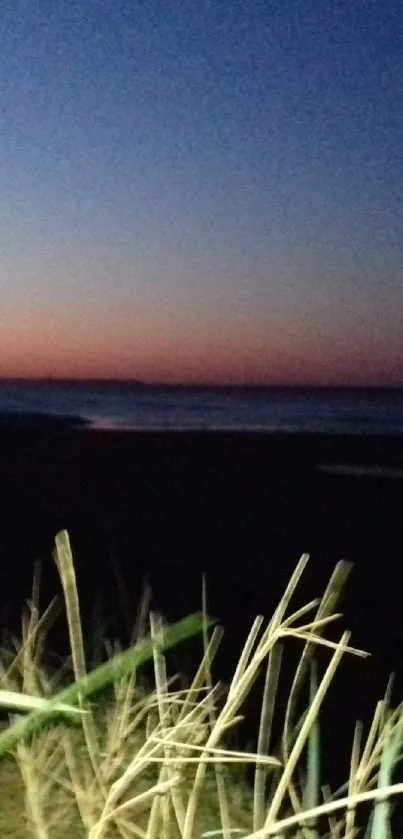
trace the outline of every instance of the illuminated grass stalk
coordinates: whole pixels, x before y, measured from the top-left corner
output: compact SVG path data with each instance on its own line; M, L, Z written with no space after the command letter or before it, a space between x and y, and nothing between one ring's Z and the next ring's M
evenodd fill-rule
M87 727L87 709L83 701L95 695L105 688L112 685L120 679L131 674L147 662L152 661L158 647L160 652L168 650L201 632L206 622L206 617L198 614L190 615L164 630L163 640L144 640L136 646L114 656L112 660L100 665L89 673L85 673L85 665L76 585L67 533L64 531L56 537L58 568L62 581L68 614L70 638L76 681L60 691L53 697L47 700L33 696L21 695L17 697L12 691L0 691L0 704L4 707L30 711L27 716L16 721L0 734L0 757L13 750L20 741L28 739L39 732L43 726L56 718L61 712L70 717L80 716ZM87 744L91 749L96 748L93 731L85 728ZM92 758L95 764L96 758L92 751ZM209 627L212 622L208 620Z
M345 632L337 643L323 637L324 631L339 615L333 612L351 565L338 563L323 596L287 616L289 605L309 557L303 554L273 616L265 627L263 617L256 618L248 635L228 690L212 682L211 665L224 632L208 618L206 591L203 583L202 615L192 615L169 628L155 613L150 615L151 637L145 638L144 602L132 648L123 652L109 647L110 660L87 673L74 568L67 532L56 535L56 559L63 590L69 632L74 683L56 692L53 680L41 676L40 661L44 639L39 629L49 626L53 607L39 617L37 577L29 614L23 616L22 643L10 665L5 668L0 658L0 678L7 689L0 692L0 703L12 713L29 713L0 734L0 756L15 755L24 782L27 822L37 839L57 838L61 813L49 811L57 788L62 787L81 822L78 835L93 839L192 839L263 839L271 835L283 839L316 839L325 816L329 822L331 839L352 839L356 835L355 810L365 801L374 804L365 839L390 839L391 796L403 793L403 784L392 784L394 770L403 753L403 706L390 710L391 682L377 709L363 748L362 725L357 725L352 746L349 781L335 796L323 789L324 803L320 803L320 749L319 724L321 705L340 661L346 653L364 657L368 654L348 646L349 633ZM225 748L225 735L240 719L240 708L263 668L265 676L256 755ZM177 644L201 632L203 640L203 658L188 689L172 691L164 653ZM270 756L274 714L284 648L290 636L302 642L302 651L286 704L278 757ZM234 790L229 779L229 766L254 764L254 786L249 814L234 811ZM136 691L136 671L146 662L154 663L155 688L139 699ZM99 716L88 699L107 687L113 687L113 698ZM215 803L213 829L201 828L201 809L213 796ZM320 679L315 651L319 645L331 651L330 661ZM84 748L83 763L76 748L77 730ZM309 707L301 711L301 695L306 686ZM56 731L53 724L60 718L79 727L62 726ZM273 782L269 793L266 788L270 774ZM297 771L302 775L302 786L296 782Z

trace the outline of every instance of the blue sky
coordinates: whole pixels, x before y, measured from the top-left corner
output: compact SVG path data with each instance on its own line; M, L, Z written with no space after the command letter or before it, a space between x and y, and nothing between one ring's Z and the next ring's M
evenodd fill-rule
M403 384L403 73L403 8L398 0L382 2L286 2L167 2L42 0L8 3L0 15L0 253L0 375L132 376L157 381L230 381Z

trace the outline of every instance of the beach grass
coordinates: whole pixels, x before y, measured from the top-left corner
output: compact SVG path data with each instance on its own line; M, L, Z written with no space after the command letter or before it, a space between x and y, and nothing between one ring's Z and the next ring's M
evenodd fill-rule
M39 604L39 573L35 573L31 598L23 612L20 639L6 637L0 652L0 703L8 718L0 733L0 836L6 839L177 839L231 839L238 836L253 839L266 836L339 839L361 835L368 839L390 839L392 806L400 801L403 784L394 783L395 771L403 752L403 706L391 707L392 682L376 708L367 736L358 722L352 739L350 766L346 768L346 783L340 790L331 790L321 772L321 709L343 656L367 657L368 652L352 647L347 630L335 637L338 601L351 565L338 562L322 596L293 611L292 601L309 558L303 554L270 621L258 615L248 634L229 685L213 682L212 667L224 630L208 617L207 594L204 586L201 612L170 626L143 601L130 646L123 652L116 643L105 640L106 661L91 670L87 665L73 557L67 531L57 534L54 555L60 578L71 653L59 666L49 667L47 656L57 612L54 600L41 612ZM263 686L257 744L255 752L231 748L231 736L241 719L244 703L263 672ZM184 688L178 686L177 674L169 675L169 650L191 639L200 646L199 662ZM299 658L286 704L278 709L278 688L282 674L283 659L291 642L299 645ZM281 712L281 737L275 739L273 720ZM245 768L252 767L253 783L246 783Z

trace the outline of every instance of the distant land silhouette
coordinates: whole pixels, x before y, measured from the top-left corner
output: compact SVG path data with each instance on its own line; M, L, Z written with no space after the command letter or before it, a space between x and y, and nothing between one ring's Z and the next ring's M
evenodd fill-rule
M283 392L298 393L345 393L376 394L399 393L403 392L403 382L399 385L393 385L339 384L335 385L325 384L295 384L291 383L277 384L265 383L199 382L151 382L136 378L100 377L62 377L49 375L41 377L34 376L30 377L25 376L17 377L0 376L0 385L15 384L49 384L53 386L62 385L104 386L119 387L125 386L142 389L177 390L198 391L202 390L225 391L239 391L285 393Z
M83 417L72 415L60 415L34 411L24 411L10 410L10 411L0 411L0 431L13 431L30 430L34 431L58 429L71 427L86 426L90 425L90 421Z

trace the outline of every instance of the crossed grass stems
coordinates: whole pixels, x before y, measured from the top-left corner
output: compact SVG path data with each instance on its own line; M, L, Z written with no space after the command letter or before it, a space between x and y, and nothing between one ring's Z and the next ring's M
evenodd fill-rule
M45 643L55 617L55 601L40 615L39 604L39 574L35 572L32 596L22 617L22 637L0 650L0 704L10 712L8 727L0 733L1 835L5 839L79 839L199 839L262 839L267 836L342 839L357 836L360 805L370 805L365 839L389 839L392 800L403 791L403 784L393 783L394 770L403 753L403 704L391 709L392 679L382 700L378 702L366 741L360 722L355 729L347 784L333 795L320 776L320 708L343 655L366 656L366 652L349 646L350 632L343 632L338 643L323 636L324 631L341 616L334 611L351 564L338 562L322 597L287 615L290 603L309 558L303 554L269 623L259 616L252 625L229 686L213 684L211 666L224 631L209 619L204 585L202 611L168 627L158 614L150 612L147 596L143 599L130 649L122 652L116 645L106 644L109 660L87 673L75 571L68 534L64 530L56 535L55 558L63 590L71 654L59 670L51 673L44 663ZM242 718L239 712L262 669L264 683L256 754L226 748L227 734ZM284 714L281 740L271 757L273 720L284 646L291 637L299 640L302 649ZM203 657L191 684L186 689L174 690L175 678L168 678L166 652L194 635L202 635ZM319 680L316 647L327 647L331 659ZM309 707L298 717L301 689L309 685ZM142 665L153 664L153 685L141 682ZM253 790L246 786L242 773L248 763L254 767Z

